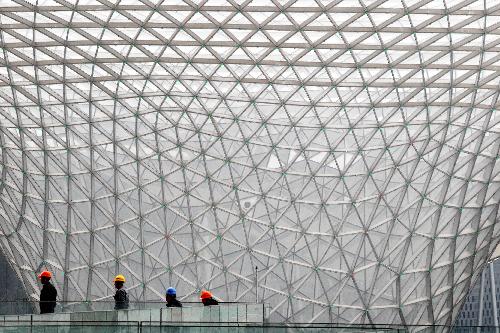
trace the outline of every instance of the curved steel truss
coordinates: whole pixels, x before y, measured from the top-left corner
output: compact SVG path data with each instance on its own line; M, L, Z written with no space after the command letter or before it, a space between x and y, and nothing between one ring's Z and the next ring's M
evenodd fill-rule
M273 320L293 322L320 321L367 323L450 324L473 281L498 242L500 114L497 108L500 77L500 8L496 1L460 0L326 0L84 1L2 1L0 4L0 135L2 180L0 184L1 246L34 296L38 291L35 273L45 268L52 270L62 300L95 300L111 297L113 274L126 274L132 299L157 300L171 284L187 299L195 299L200 288L209 288L223 300L269 302ZM255 282L254 267L258 268L258 288Z

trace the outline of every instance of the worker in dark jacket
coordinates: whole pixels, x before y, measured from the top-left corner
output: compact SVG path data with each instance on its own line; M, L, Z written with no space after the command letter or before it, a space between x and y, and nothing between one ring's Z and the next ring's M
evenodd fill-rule
M217 305L219 304L217 300L213 298L213 296L211 292L206 290L202 290L200 298L204 306L208 306Z
M54 313L56 305L57 291L53 285L50 282L52 275L49 271L44 271L38 276L43 286L40 293L40 301L39 305L41 314L48 313Z
M166 291L166 302L167 302L166 306L169 307L182 307L182 306L181 302L176 299L176 289L172 287L169 287Z
M117 310L121 310L128 309L129 305L129 301L127 293L123 287L125 282L125 278L124 276L120 274L115 277L113 281L114 281L115 288L117 289L115 294L114 296L115 304L114 309Z

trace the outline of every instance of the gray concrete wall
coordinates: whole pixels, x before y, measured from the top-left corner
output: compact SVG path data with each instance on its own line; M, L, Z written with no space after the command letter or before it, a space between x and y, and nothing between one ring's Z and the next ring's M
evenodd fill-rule
M28 297L26 294L22 284L18 277L7 261L3 254L0 251L0 314L17 314L32 313L33 311L32 304L28 302Z

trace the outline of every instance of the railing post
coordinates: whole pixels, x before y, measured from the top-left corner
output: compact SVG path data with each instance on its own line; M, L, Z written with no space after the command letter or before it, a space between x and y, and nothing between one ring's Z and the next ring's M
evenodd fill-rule
M255 300L257 304L259 302L258 295L258 266L255 266Z

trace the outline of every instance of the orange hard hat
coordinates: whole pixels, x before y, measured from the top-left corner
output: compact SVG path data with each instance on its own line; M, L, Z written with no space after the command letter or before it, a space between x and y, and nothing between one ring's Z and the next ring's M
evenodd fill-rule
M206 290L202 290L200 297L203 301L203 299L208 299L213 297L211 296L213 296L211 292Z
M52 276L52 274L48 271L44 271L40 273L38 277L40 280L43 277L49 278L49 280Z

